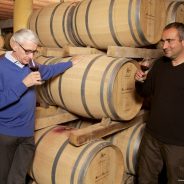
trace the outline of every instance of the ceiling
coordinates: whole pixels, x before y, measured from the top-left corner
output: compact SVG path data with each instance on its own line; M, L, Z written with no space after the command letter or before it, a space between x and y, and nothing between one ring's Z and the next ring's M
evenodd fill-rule
M13 14L14 0L0 0L0 20L13 19ZM57 2L60 2L60 0L33 0L33 9L38 9L49 4Z

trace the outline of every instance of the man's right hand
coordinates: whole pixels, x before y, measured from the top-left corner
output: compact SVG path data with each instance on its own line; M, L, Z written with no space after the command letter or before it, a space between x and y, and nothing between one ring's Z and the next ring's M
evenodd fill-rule
M137 70L136 74L135 75L135 80L140 82L144 82L145 78L146 79L148 71L144 72L141 70Z
M27 75L23 80L22 82L26 85L24 86L30 87L36 85L41 85L42 83L40 74L37 70L37 72L32 72Z
M81 61L85 59L87 57L84 55L75 55L77 56L73 56L71 60L73 65L74 65Z

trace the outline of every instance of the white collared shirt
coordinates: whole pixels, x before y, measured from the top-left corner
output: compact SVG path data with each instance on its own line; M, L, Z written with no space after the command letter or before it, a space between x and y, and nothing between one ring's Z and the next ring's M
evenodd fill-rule
M5 53L5 57L13 63L20 67L21 68L23 68L25 66L22 64L11 55L13 51L8 51Z

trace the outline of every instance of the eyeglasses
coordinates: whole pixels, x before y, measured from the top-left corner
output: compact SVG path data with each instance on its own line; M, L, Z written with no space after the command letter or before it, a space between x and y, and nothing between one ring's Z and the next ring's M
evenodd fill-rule
M35 54L39 51L35 50L30 50L26 49L20 44L16 41L16 42L24 51L26 55L33 54Z

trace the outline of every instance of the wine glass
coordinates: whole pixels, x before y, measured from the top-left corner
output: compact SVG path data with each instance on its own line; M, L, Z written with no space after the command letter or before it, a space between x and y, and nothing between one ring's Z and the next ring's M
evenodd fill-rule
M34 72L39 70L39 68L38 64L36 64L32 59L29 61L29 65L28 63L30 70L32 70Z
M143 82L144 82L144 81L146 78L147 74L153 65L154 61L154 59L152 58L144 58L140 63L140 67L144 74L143 75L142 79L139 81Z
M30 70L32 70L34 72L39 71L39 65L36 63L31 59L29 62L29 65L28 63ZM42 80L41 80L39 81L43 83L42 84L46 81Z
M144 58L140 63L141 70L146 74L146 72L150 70L153 65L154 61L154 59L150 58Z

